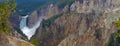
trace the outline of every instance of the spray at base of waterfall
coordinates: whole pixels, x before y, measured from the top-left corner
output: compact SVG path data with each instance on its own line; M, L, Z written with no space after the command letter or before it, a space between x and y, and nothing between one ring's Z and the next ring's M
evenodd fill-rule
M28 15L25 16L21 18L23 19L20 21L20 28L23 33L27 36L28 40L30 40L30 38L34 35L36 31L39 27L41 22L42 22L43 18L43 16L40 16L39 20L34 24L35 25L31 27L33 28L29 28L26 24L27 24L27 19Z

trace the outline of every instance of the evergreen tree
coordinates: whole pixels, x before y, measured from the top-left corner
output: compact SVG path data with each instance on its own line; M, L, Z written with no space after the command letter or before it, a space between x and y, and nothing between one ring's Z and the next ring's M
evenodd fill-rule
M15 0L5 0L4 2L0 2L0 33L1 31L7 33L8 35L10 31L9 18L11 14L11 13L15 12L16 5L14 1Z

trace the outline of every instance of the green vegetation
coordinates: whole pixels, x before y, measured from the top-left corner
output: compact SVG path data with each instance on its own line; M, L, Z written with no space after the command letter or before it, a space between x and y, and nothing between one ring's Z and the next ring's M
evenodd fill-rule
M34 37L31 42L33 44L36 46L38 46L38 42L37 38Z
M114 22L113 25L115 25L118 29L119 30L115 33L111 34L111 36L107 45L108 46L120 46L120 19L119 17L118 21Z
M16 5L14 1L14 0L7 1L7 0L3 2L0 2L0 31L2 31L8 34L9 34L10 30L9 22L9 18L11 14L11 13L15 12Z
M76 0L58 0L56 4L60 7L60 8L66 6L64 5L69 5L69 6Z
M43 21L43 23L42 27L45 28L50 26L55 20L63 15L62 12L61 14L55 15L52 17L48 19Z
M120 19L119 17L118 21L113 23L118 29L118 31L116 35L116 38L120 37Z
M119 44L118 40L120 40L120 38L116 38L116 33L112 33L114 34L111 34L110 38L107 44L105 45L108 46L119 46Z
M50 4L52 3L56 5L60 8L64 8L64 6L68 5L69 6L76 0L47 0L47 2L43 5L42 5L37 9L41 9L44 8Z
M69 46L69 43L67 41L65 46Z

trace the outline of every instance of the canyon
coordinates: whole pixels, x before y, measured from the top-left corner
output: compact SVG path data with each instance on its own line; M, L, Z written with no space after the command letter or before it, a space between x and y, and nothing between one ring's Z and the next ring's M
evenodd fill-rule
M7 42L13 45L15 44L19 44L20 43L15 43L13 44L14 38L16 42L21 41L22 41L21 43L22 45L25 41L25 46L29 45L32 46L66 46L120 46L119 39L117 43L115 40L114 35L115 34L118 32L118 28L114 25L112 24L115 22L119 20L120 16L120 1L118 0L75 0L71 3L70 1L70 4L67 2L69 4L64 4L64 2L61 8L60 6L54 3L51 3L42 8L34 10L29 14L25 14L25 15L17 13L16 13L10 17L10 22L12 26L14 31L11 31L11 35L6 37L7 40L11 42ZM3 39L4 34L3 32L3 36L0 36L0 39ZM4 42L0 42L0 44L5 42L3 41L7 41L6 40L2 41ZM10 38L7 38L8 37ZM17 39L19 40L16 40Z

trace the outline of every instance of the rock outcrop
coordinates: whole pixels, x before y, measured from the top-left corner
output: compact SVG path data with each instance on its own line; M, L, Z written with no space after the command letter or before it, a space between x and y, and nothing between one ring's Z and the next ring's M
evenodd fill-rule
M45 8L41 10L41 15L45 16L44 20L45 19L47 19L55 15L60 13L60 9L58 8L59 7L53 4L48 5L46 8Z
M43 16L45 20L46 19L47 19L55 15L60 13L60 9L58 8L59 7L53 4L49 4L51 5L48 5L44 8L37 10L33 11L28 18L28 26L31 27L36 23L34 22L37 22L40 16Z
M33 12L28 19L28 26L30 27L38 20L39 16L45 16L45 17L36 33L30 41L30 42L35 38L36 42L37 40L38 46L106 46L109 40L111 34L117 32L116 26L115 28L112 24L112 22L117 21L113 18L119 18L120 16L120 12L119 8L120 4L119 2L120 2L119 0L75 0L75 2L71 5L70 6L66 5L62 10L57 7L56 5L52 4L51 4L47 7L43 8L42 10L38 10ZM8 39L7 41L9 41ZM68 11L70 12L67 12Z
M112 18L108 18L111 16L115 16L114 15L110 15L110 13L106 14L101 13L103 14L97 16L97 15L94 16L95 15L90 15L90 14L84 18L86 18L87 19L82 19L80 22L80 24L78 28L78 31L74 33L67 35L69 36L65 38L58 46L107 46L107 44L112 33L115 33L117 30L116 29L112 24L113 21ZM73 29L73 28L69 30L67 31L69 31ZM120 14L116 15L119 16L119 15ZM80 16L82 16L81 14ZM83 16L85 16L84 14ZM76 31L75 29L74 31ZM93 20L92 18L93 17ZM86 24L88 25L85 25Z
M115 33L117 31L116 27L115 27L111 24L116 20L113 18L119 18L120 16L118 15L120 15L118 11L120 10L114 10L120 7L117 6L119 5L115 5L116 7L109 8L108 5L104 5L108 3L104 2L103 6L102 4L98 5L100 4L95 4L94 8L88 8L92 6L88 6L85 2L85 5L84 2L83 0L83 5L77 1L76 2L72 4L70 8L71 8L70 12L68 13L63 13L59 15L59 14L50 18L47 19L43 21L43 22L38 30L38 31L34 37L37 38L39 45L44 46L58 46L56 45L61 46L106 46L112 33ZM107 11L106 7L110 9L111 10ZM96 2L97 2L101 3L97 0ZM84 9L79 9L79 8L83 8ZM111 2L112 1L108 2L111 3ZM110 5L111 6L114 4ZM58 17L55 16L60 16ZM94 1L96 0L92 0ZM92 3L91 5L93 5ZM79 11L81 12L78 12Z
M31 15L29 15L27 25L28 23L28 27L32 28L33 24L34 26L38 20L39 20L40 16L38 11L36 10L37 11L33 11Z
M91 9L91 10L95 10L99 9L102 10L111 10L120 6L120 2L119 4L120 1L118 0L77 0L70 6L70 10L74 12L80 13L85 12Z
M19 38L18 38L11 36L6 35L4 32L1 32L0 35L0 46L35 46L30 43Z

